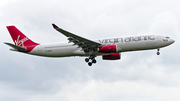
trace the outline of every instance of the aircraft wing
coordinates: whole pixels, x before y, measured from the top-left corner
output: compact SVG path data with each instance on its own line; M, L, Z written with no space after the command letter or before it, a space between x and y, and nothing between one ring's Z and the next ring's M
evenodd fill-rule
M74 34L64 30L60 28L54 24L51 25L55 28L53 29L55 29L66 36L67 37L68 37L69 42L73 42L75 44L73 45L78 45L80 47L85 51L89 51L91 49L96 49L101 46L103 45L97 42L92 41L88 39L84 38Z

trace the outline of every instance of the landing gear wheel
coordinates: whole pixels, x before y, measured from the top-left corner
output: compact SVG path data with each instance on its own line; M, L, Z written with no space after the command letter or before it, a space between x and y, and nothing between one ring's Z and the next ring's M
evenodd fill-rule
M87 64L90 66L92 66L92 63L90 62Z
M89 58L85 58L85 61L88 62L89 62Z
M157 52L157 55L160 55L160 52Z
M95 60L95 56L91 54L90 53L89 58L85 58L86 63L87 62L89 66L92 66L92 64L98 62Z
M157 55L160 55L160 51L159 53L160 49L158 47L157 51Z
M96 63L97 62L94 58L94 60L92 60L92 63Z

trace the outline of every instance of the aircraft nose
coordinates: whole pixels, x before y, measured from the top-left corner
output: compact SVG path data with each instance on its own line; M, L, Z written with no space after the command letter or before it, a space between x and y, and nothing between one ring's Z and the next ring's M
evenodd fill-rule
M170 40L171 44L175 42L176 41L172 39Z

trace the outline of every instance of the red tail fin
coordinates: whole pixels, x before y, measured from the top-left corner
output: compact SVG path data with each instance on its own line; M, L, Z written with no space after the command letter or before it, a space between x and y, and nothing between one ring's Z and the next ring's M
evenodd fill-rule
M7 28L16 46L24 47L33 46L39 45L39 44L34 42L31 40L20 31L14 26L7 26Z

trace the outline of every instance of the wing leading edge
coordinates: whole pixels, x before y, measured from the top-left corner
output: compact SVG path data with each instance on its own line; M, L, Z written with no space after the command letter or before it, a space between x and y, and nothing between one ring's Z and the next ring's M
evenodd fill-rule
M53 28L55 29L67 37L68 37L69 42L73 42L75 46L76 45L77 45L82 48L85 52L88 52L92 50L95 50L99 47L103 45L97 42L92 41L88 39L84 38L74 34L60 28L54 24L52 24Z

